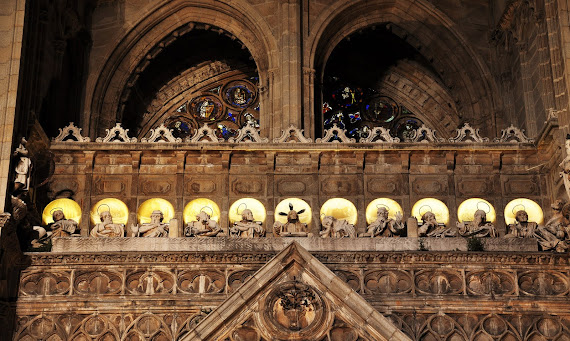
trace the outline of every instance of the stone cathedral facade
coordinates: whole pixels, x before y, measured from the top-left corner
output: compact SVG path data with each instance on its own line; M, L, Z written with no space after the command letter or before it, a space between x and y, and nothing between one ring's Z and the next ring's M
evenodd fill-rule
M250 341L295 340L330 341L415 340L570 340L570 172L569 143L570 27L567 0L0 0L0 261L0 340L195 340Z

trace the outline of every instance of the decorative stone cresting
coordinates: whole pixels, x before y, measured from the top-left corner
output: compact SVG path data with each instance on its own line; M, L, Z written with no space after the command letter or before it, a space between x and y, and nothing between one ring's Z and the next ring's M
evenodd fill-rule
M257 129L251 124L253 123L248 123L246 126L240 129L237 137L228 138L228 142L232 143L249 142L266 143L270 142L268 138L261 138L259 134Z
M485 137L485 138L481 137L479 133L479 129L475 129L466 122L463 127L457 130L457 137L448 139L451 142L489 142L489 138Z
M273 141L275 143L297 143L295 142L304 143L313 143L312 139L306 138L303 134L304 130L298 128L292 125L283 131L282 135L278 138L274 138Z
M59 135L52 140L55 142L90 142L90 137L83 137L81 134L82 129L74 125L74 122L70 122L68 126L59 129Z
M364 138L359 141L362 143L391 143L400 142L400 139L397 137L392 137L390 134L390 130L382 127L376 127L369 133L368 137Z
M508 128L501 130L501 137L494 138L494 142L508 142L515 143L519 142L526 143L534 143L534 139L528 138L524 133L524 129L520 129L515 127L511 124Z
M445 142L445 138L440 138L435 136L436 132L435 130L431 129L424 124L416 130L414 131L414 135L411 140L411 142L437 142L441 143Z
M191 142L212 143L216 143L225 141L221 138L218 138L215 133L215 129L210 128L207 123L204 123L204 125L196 131L194 135L190 138L190 137L186 138L185 142Z
M150 130L151 136L147 138L141 138L141 142L145 143L154 142L165 143L163 142L179 143L183 142L181 138L175 138L172 133L172 129L168 129L163 123L159 127Z
M346 130L339 128L335 123L331 129L325 130L325 135L323 138L319 138L314 141L317 143L327 143L331 142L342 143L354 143L356 142L354 138L350 138L346 136L345 131Z
M116 123L116 126L110 129L106 129L107 134L105 138L99 137L96 140L96 142L101 143L117 142L128 143L136 143L138 139L134 137L132 138L129 137L128 134L129 129L122 128L121 123Z

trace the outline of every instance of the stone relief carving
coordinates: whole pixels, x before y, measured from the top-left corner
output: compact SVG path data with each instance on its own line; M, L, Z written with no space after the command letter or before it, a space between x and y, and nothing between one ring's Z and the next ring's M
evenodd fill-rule
M298 215L303 213L305 210L303 209L298 211L295 211L292 204L289 204L290 211L288 213L282 212L277 213L282 216L287 216L287 222L284 224L278 221L275 221L273 228L274 235L278 237L301 237L312 236L312 234L308 232L308 225L299 221Z
M368 135L367 137L360 140L361 143L373 143L371 142L380 143L396 143L401 141L398 137L392 137L390 134L390 130L382 127L375 127Z
M425 270L417 272L415 279L415 287L417 292L424 295L458 294L462 292L463 288L463 281L460 272L443 270Z
M451 227L447 227L443 224L437 223L436 217L434 213L429 211L422 214L422 225L418 229L418 233L420 237L455 237L458 232Z
M238 288L250 278L254 275L257 270L257 269L253 270L248 270L236 271L232 273L228 276L228 292L230 293L234 291Z
M20 197L29 190L30 184L31 175L31 171L33 166L32 162L29 156L29 152L26 147L27 141L23 136L19 145L12 154L17 160L16 165L14 169L15 175L12 194L13 197Z
M68 294L71 287L70 274L69 272L50 272L33 273L22 276L20 282L20 294L26 296L43 296L64 295Z
M423 124L423 125L414 131L411 137L410 142L432 142L441 143L445 142L445 139L443 138L436 137L436 131L428 127Z
M402 216L401 212L397 212L396 219L388 218L388 208L381 206L377 210L377 216L376 220L371 223L367 228L366 232L359 235L359 237L390 237L403 235L405 232L405 226L402 220L403 216Z
M229 138L227 142L234 143L247 142L251 142L268 143L270 139L260 137L259 133L256 127L251 122L247 122L249 123L238 131L238 136Z
M273 143L313 143L312 139L306 138L303 134L304 130L298 128L293 125L286 129L282 131L282 135L278 138L273 138Z
M70 122L69 125L63 128L59 128L59 135L51 140L55 142L89 142L91 141L89 137L83 137L81 134L82 129L75 126L74 122Z
M244 209L241 214L243 220L234 222L234 225L230 229L230 236L235 237L248 238L261 237L265 236L265 229L260 221L255 221L253 215L252 211L249 209Z
M524 143L534 143L534 139L528 138L524 133L524 129L520 129L515 127L511 124L508 128L501 130L501 137L498 137L493 140L495 142L508 142L515 143L519 142Z
M86 272L79 272L74 279L74 291L80 295L110 295L121 294L123 287L123 278L122 274L112 271L88 271Z
M184 233L186 237L214 237L223 232L221 228L218 226L217 222L211 219L209 214L202 210L198 214L195 221L188 223L185 228Z
M364 275L364 285L365 293L382 294L396 294L411 293L413 286L412 276L409 272L397 270L381 270L377 271L370 271Z
M211 143L215 143L222 142L225 140L222 138L218 138L215 133L215 129L209 127L207 123L204 123L204 125L196 131L194 135L190 138L190 137L186 138L185 142L192 142Z
M338 219L331 216L325 216L322 221L322 229L319 234L323 238L340 238L347 237L352 238L356 236L355 228L353 224L349 224L346 220Z
M497 271L477 271L466 274L466 284L468 293L476 295L513 295L516 287L514 276L512 273Z
M168 129L163 123L159 127L150 130L150 137L141 139L141 143L159 142L182 143L182 138L176 138L173 136L172 129Z
M144 223L140 225L131 225L131 230L135 237L167 237L169 230L169 224L163 223L164 216L161 210L156 210L151 213L151 223Z
M106 129L106 135L104 138L100 137L96 138L96 142L101 143L117 142L128 143L133 143L137 142L137 138L133 137L134 138L129 138L128 133L129 129L122 128L121 123L116 123L115 127L110 129Z
M215 271L199 270L201 271L184 271L178 274L177 281L177 289L183 293L194 294L206 294L221 293L225 287L225 277L222 273Z
M118 224L113 222L112 216L110 211L100 211L99 215L101 222L96 224L90 233L90 237L124 237L124 228L125 228L124 224Z
M322 138L318 138L314 141L317 143L322 143L337 142L344 143L354 143L357 141L353 138L350 138L346 136L345 130L338 127L335 122L332 128L325 130L325 136Z
M530 271L519 274L518 279L519 288L523 294L531 296L562 296L568 294L568 280L564 274L557 272L535 271Z
M173 292L175 281L174 275L170 272L157 270L139 270L127 274L125 282L125 288L130 294L137 295L144 295L165 294Z
M528 213L523 209L516 212L515 217L515 223L508 226L509 232L504 238L535 238L544 251L550 251L565 252L568 248L568 244L566 240L568 235L567 226L563 226L559 224L553 224L545 226L539 226L537 223L528 221ZM559 219L556 216L552 218Z
M54 209L52 214L53 222L47 225L47 227L45 228L38 226L34 226L34 230L38 232L39 237L32 242L32 246L36 247L41 245L45 243L49 240L54 237L60 237L79 236L79 229L78 225L75 221L70 219L66 219L65 215L61 209Z
M485 142L489 142L489 138L486 137L484 138L479 135L479 130L472 127L466 122L463 127L457 130L457 137L448 139L451 142L476 142L480 143Z
M486 212L480 209L475 211L473 221L469 222L462 222L464 223L457 222L456 224L460 235L467 238L472 237L480 238L483 237L497 237L498 235L494 226L491 222L486 221Z
M564 184L568 198L570 199L570 139L568 135L565 142L566 157L565 158L559 165L562 169L560 173L560 175L563 179Z

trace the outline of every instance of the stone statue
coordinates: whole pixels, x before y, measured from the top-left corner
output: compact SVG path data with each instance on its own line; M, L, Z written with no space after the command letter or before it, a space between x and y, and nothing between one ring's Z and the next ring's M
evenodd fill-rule
M549 219L545 226L539 226L535 234L536 237L543 251L548 251L553 250L557 252L564 252L568 250L570 241L570 223L568 216L570 205L561 200L556 200L551 206L554 212L553 217Z
M459 233L462 237L475 237L479 238L484 237L497 237L497 233L494 225L490 222L486 221L486 212L482 210L476 210L474 214L473 221L464 223L457 222Z
M200 211L196 217L196 221L190 222L185 228L184 234L188 237L214 237L223 231L218 225L216 221L210 219L210 215L204 211Z
M322 221L323 230L319 233L322 238L338 238L349 237L351 238L356 236L355 228L354 225L350 224L345 220L335 218L331 216L325 216Z
M131 229L135 237L168 237L169 225L162 222L164 218L163 213L159 210L154 210L151 214L151 223L144 223L139 226L131 225Z
M103 211L99 214L101 222L97 224L93 228L90 233L91 237L124 237L124 224L118 224L113 222L112 216L110 211Z
M20 145L16 149L13 153L14 157L19 157L15 167L15 171L16 175L14 181L13 196L17 196L21 193L25 191L29 190L30 180L30 175L32 167L32 163L30 158L28 156L29 153L25 146L27 142L25 138L22 137Z
M528 213L524 210L518 210L515 215L515 224L508 225L509 233L504 237L509 238L531 238L535 237L535 232L537 231L538 225L537 223L528 221Z
M70 219L66 219L64 212L60 209L56 209L52 214L54 222L48 224L46 230L51 233L51 237L68 237L74 235L78 235L78 223Z
M445 225L441 225L437 222L434 212L428 211L422 215L422 225L418 229L418 235L421 237L455 237L457 233L450 227L446 227Z
M389 237L398 236L402 235L405 231L405 226L402 220L403 216L399 211L396 215L396 219L388 218L388 209L382 206L377 209L377 216L376 220L371 223L367 228L366 232L359 235L361 237Z
M235 237L248 238L261 237L265 235L265 230L262 225L261 221L254 221L253 212L249 209L244 209L242 212L242 220L238 222L234 222L234 225L230 229L230 236Z
M280 222L276 221L273 226L274 235L278 237L300 237L313 236L308 231L308 225L299 221L298 215L303 213L305 210L303 209L298 211L298 212L293 209L293 205L289 204L290 211L287 213L281 212L280 211L278 215L287 216L287 222L284 224Z

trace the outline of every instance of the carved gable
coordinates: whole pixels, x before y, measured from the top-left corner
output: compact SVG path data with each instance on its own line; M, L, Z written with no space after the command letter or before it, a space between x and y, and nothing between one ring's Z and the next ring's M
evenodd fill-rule
M353 341L368 340L410 340L404 334L324 265L297 243L293 242L257 272L223 303L206 317L189 333L181 340L248 340L349 340Z

